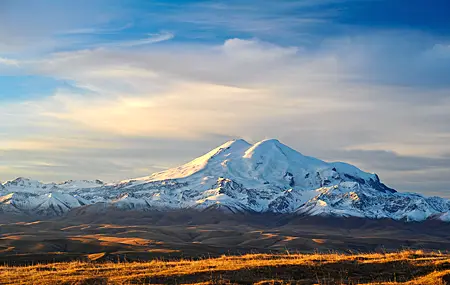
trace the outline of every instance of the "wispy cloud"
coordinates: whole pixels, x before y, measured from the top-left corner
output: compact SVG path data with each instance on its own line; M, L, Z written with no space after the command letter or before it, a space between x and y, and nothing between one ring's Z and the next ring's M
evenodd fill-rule
M0 57L0 65L5 65L19 67L19 61L12 59L11 59Z
M168 32L163 32L159 33L153 34L148 34L148 37L142 39L122 41L117 43L111 43L111 45L114 45L122 47L130 47L146 45L170 40L174 38L176 36L172 33Z
M116 33L121 32L134 26L133 25L132 23L126 23L128 24L118 27L105 27L107 28L97 27L83 28L70 30L62 32L62 35L73 35L94 34L112 34Z

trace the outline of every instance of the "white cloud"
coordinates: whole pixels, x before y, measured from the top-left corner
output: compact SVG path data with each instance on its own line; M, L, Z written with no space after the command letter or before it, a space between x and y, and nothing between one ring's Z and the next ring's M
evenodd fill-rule
M268 43L262 42L256 39L252 40L244 40L236 38L232 39L226 40L223 46L224 53L229 56L234 60L257 62L265 61L278 60L283 58L287 58L295 56L299 49L296 47L282 47Z
M0 65L5 65L18 67L19 66L19 62L17 60L1 57L0 58Z
M123 47L131 47L145 45L152 44L156 43L170 40L174 38L174 34L169 32L160 32L162 33L152 34L148 34L148 37L143 39L126 41L123 41L116 44L115 43L111 43L111 45L115 45Z

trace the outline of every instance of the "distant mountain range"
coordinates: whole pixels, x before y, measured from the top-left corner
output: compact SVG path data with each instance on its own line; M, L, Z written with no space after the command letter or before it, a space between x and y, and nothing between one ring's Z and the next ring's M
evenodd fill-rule
M305 156L275 139L261 141L252 145L243 140L233 140L222 145L184 165L145 177L107 184L99 180L91 181L73 180L62 183L45 183L25 178L20 178L0 184L0 213L26 215L51 216L61 216L75 208L86 207L114 207L125 210L150 211L154 210L195 209L202 211L213 209L230 213L245 212L257 213L266 212L318 216L355 217L375 219L388 218L407 221L423 221L429 219L438 219L450 223L450 200L437 197L426 197L418 194L398 192L382 183L377 175L365 172L352 165L340 162L327 162L311 157Z

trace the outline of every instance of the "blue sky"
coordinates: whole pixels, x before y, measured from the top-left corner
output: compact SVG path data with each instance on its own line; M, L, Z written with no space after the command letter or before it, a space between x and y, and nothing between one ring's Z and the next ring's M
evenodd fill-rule
M76 178L93 178L115 180L144 175L184 162L231 138L242 137L252 142L273 136L301 152L324 159L348 161L368 171L379 173L386 183L402 191L416 191L429 195L450 196L450 16L450 2L443 0L426 1L414 0L319 0L285 1L251 0L229 1L88 1L2 0L0 4L0 118L0 180L12 179L18 176L28 176L46 181Z

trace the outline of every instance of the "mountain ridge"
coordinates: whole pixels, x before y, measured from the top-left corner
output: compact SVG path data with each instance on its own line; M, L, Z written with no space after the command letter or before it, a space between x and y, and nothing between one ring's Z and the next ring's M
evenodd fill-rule
M63 215L75 208L101 203L125 210L139 210L196 209L202 211L209 209L221 209L226 212L252 212L295 213L300 215L350 217L356 217L376 219L389 218L396 220L419 221L430 219L439 219L449 222L450 200L437 197L427 197L412 193L401 193L383 184L377 174L365 172L355 166L342 162L328 162L304 155L274 139L263 140L252 145L244 140L239 139L229 141L199 157L183 165L143 177L121 181L117 183L105 183L99 180L71 180L61 183L45 183L21 177L0 184L0 212L6 213L35 214L46 216L58 216Z

